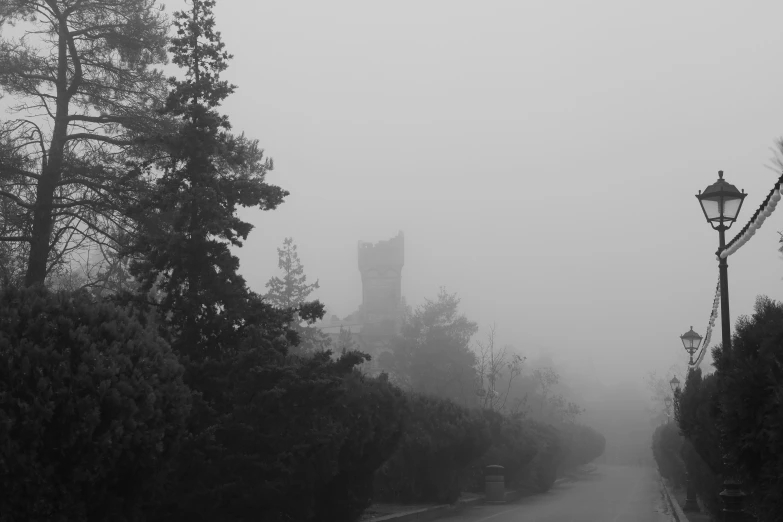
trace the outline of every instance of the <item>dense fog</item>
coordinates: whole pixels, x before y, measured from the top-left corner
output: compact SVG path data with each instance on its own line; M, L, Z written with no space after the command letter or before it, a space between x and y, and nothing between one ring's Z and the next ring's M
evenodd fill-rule
M349 1L126 0L0 0L0 362L0 478L8 520L103 520L129 513L127 520L325 520L366 521L411 509L451 506L455 520L508 522L527 515L556 521L585 507L584 520L661 522L678 510L719 514L724 481L744 480L750 512L766 521L782 508L776 443L779 411L783 228L775 208L783 194L780 53L783 4L766 0L750 4L593 2Z

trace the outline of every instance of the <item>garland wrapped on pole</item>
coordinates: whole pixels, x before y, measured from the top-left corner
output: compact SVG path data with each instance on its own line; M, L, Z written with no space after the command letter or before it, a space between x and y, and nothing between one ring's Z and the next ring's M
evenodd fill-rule
M716 286L715 296L714 297L712 310L709 319L708 328L707 328L700 352L695 361L692 367L695 369L699 367L709 346L712 332L718 313L718 307L720 303L720 279Z

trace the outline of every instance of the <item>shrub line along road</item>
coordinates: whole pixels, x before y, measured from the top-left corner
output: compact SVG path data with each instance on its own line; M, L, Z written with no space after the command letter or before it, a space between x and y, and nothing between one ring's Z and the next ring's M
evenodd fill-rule
M496 505L485 505L468 508L445 519L452 522L670 522L674 519L663 495L659 475L653 467L598 465L595 472L577 480L558 483L547 493L526 497L512 504Z

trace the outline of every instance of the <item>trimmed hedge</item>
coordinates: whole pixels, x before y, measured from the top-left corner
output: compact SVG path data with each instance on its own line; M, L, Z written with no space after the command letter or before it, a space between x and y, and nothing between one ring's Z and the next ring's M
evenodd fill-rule
M706 462L688 439L684 437L681 452L682 457L696 493L703 505L715 520L719 520L722 516L723 503L719 495L723 488L723 477L715 472Z
M487 451L492 441L487 426L479 411L465 409L450 400L415 394L408 395L404 433L396 452L380 468L375 475L375 500L393 502L425 502L452 503L459 497L469 464Z
M680 435L678 426L674 423L667 423L657 427L654 432L652 438L652 453L662 476L670 481L673 486L677 488L684 487L686 483L686 467L682 457L683 437Z
M728 461L733 463L743 480L743 489L755 501L760 521L783 521L783 303L774 301L766 297L757 297L752 317L740 317L737 322L730 351L722 346L716 347L713 352L717 389L718 418Z
M0 294L0 490L0 517L3 521L96 520L138 520L140 506L157 486L185 431L185 421L190 409L191 394L183 382L183 369L169 348L151 329L145 328L122 311L107 304L93 305L85 294L50 293L41 288L20 290L6 287Z
M208 522L257 519L270 522L339 520L349 522L356 520L372 501L372 478L375 471L392 453L400 437L404 398L401 391L389 383L385 375L374 378L363 376L356 368L367 356L352 351L333 361L329 352L321 352L309 357L288 356L271 345L262 343L253 347L247 346L218 360L213 359L188 363L189 382L200 392L190 421L191 439L178 458L176 471L156 503L147 508L148 521Z
M560 471L587 463L602 454L605 444L604 437L590 428L578 425L564 425L558 428L535 421L512 418L493 411L469 409L459 406L448 400L419 395L409 395L406 415L405 434L397 451L375 474L376 501L409 503L416 502L450 503L455 501L462 490L484 491L484 470L487 465L498 464L505 467L506 487L531 492L543 492L551 488Z
M590 427L578 424L565 424L560 426L560 430L562 435L565 449L565 453L561 466L561 471L564 472L587 464L599 457L604 453L606 445L606 440L603 435Z
M534 436L536 452L530 464L529 471L525 485L530 489L536 492L546 492L551 488L557 478L559 468L563 460L565 449L560 433L554 426L534 421L526 422Z
M466 485L471 491L480 492L484 490L484 471L487 465L500 465L504 467L506 486L510 488L520 488L527 483L530 472L530 465L536 455L536 442L535 435L526 423L518 419L513 419L496 411L484 410L482 413L489 430L491 444L488 450L478 459L471 463L470 470L470 482Z
M723 481L725 470L719 427L718 378L714 373L703 377L700 368L688 373L684 389L675 395L675 413L680 430L685 439L681 453L691 477L697 494L709 511L716 517L720 515L723 506L719 494L723 489Z
M492 440L491 449L471 466L471 481L469 486L472 491L484 491L483 470L487 465L498 464L505 467L506 487L534 493L547 491L553 484L557 476L569 470L588 463L603 454L605 447L605 437L589 427L577 424L562 424L557 427L535 421L515 419L496 412L485 411L484 415L489 424Z

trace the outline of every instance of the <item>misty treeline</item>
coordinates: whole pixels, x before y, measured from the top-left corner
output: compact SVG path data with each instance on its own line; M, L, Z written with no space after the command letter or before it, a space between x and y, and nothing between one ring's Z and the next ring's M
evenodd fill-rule
M485 339L477 338L479 326L459 311L459 297L441 288L435 299L426 299L424 304L406 312L400 334L391 340L379 358L378 367L389 374L393 382L406 390L449 399L466 407L477 407L505 413L511 416L555 423L574 422L584 410L567 395L567 388L560 386L561 376L553 363L545 358L530 362L512 345L498 346L496 342L496 325L490 327Z
M689 372L680 392L670 393L675 421L659 425L653 437L653 452L662 474L676 485L684 484L686 470L700 499L714 520L720 520L723 507L719 494L724 490L723 480L736 477L742 481L742 489L746 494L746 510L762 522L778 522L783 520L783 373L783 304L762 296L757 298L752 316L738 317L730 349L720 344L712 348L714 372L706 374L698 368Z
M253 292L238 273L239 262L230 249L241 245L253 228L237 216L239 206L274 210L288 194L264 179L273 165L254 140L235 132L218 107L236 88L220 78L230 59L213 19L213 0L193 0L170 20L155 0L8 0L0 4L0 29L23 36L0 39L0 90L14 117L0 122L0 482L0 521L101 520L355 520L374 499L449 501L465 489L481 487L475 472L487 463L506 465L510 484L542 491L564 470L588 462L604 452L603 436L575 422L580 410L556 393L557 372L543 367L528 373L520 355L495 349L493 336L471 352L476 326L458 313L456 297L443 293L411 314L391 350L389 372L374 376L362 371L369 359L344 335L336 347L312 325L325 314L323 304L308 298L318 283L308 283L291 240L279 250L281 277L272 277L264 294ZM158 68L169 58L181 69L177 77L166 78Z

